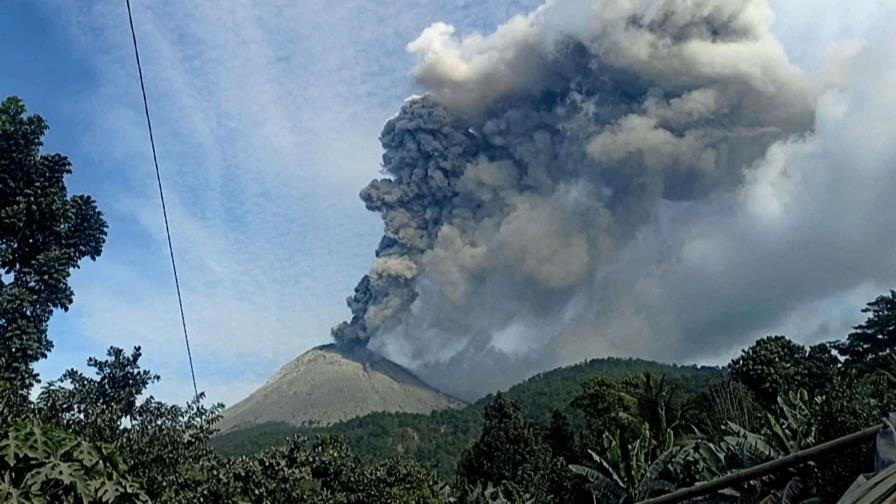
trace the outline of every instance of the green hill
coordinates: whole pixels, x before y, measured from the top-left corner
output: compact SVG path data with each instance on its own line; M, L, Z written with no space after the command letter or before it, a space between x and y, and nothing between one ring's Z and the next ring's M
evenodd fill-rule
M213 446L219 453L233 455L253 453L282 443L291 434L344 436L357 453L371 460L380 460L391 455L404 455L430 467L445 477L452 475L457 458L464 448L478 436L482 409L492 399L489 395L464 408L435 411L430 414L388 413L374 413L322 428L301 429L285 424L266 424L225 434L212 439ZM569 403L579 392L583 383L593 376L600 375L616 380L647 371L659 375L666 375L668 381L687 394L698 393L721 380L724 372L717 367L671 365L639 359L617 358L599 358L537 374L507 390L509 397L521 405L523 414L530 420L546 425L552 411L557 408L569 411Z

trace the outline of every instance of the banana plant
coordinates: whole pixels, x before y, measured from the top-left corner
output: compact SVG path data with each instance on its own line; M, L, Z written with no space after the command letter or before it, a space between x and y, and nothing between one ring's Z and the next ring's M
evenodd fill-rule
M731 434L725 437L725 442L738 449L749 465L773 459L813 446L816 442L816 429L811 414L811 401L817 402L821 399L810 399L807 392L803 389L778 396L778 404L782 417L777 417L769 413L765 413L765 421L759 433L754 433L732 422L728 422L728 428Z
M668 491L675 489L673 485L660 477L662 473L675 458L674 437L671 430L666 430L663 439L656 443L651 439L650 429L643 423L640 436L631 443L625 444L618 433L603 433L603 456L589 449L589 453L597 468L574 464L569 467L574 473L584 476L589 482L589 486L596 501L598 497L609 499L618 503L638 502L660 491ZM656 458L650 458L654 444L661 447Z
M728 452L729 468L735 470L751 466L778 458L815 445L817 441L816 430L811 414L812 402L821 399L811 399L804 389L783 394L778 397L780 418L766 413L760 431L754 432L729 421L727 427L729 435L725 436L722 449ZM782 487L780 477L757 480L750 483L751 490L765 496L761 502L766 504L777 503L785 504L793 502L811 491L811 482L817 477L815 463L809 462L802 466L791 469L787 474Z

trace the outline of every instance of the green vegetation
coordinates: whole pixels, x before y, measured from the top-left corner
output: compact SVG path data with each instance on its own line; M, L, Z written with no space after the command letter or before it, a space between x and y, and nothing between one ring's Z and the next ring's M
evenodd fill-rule
M6 436L0 443L0 470L4 476L0 484L0 500L10 503L95 501L102 502L126 501L131 502L150 502L137 483L128 473L127 468L118 454L107 445L90 443L75 435L31 421L18 423L7 430Z
M94 259L100 255L105 241L106 224L93 199L84 195L68 196L63 178L71 172L71 165L66 157L58 154L41 154L42 138L49 126L37 115L25 116L25 105L17 98L8 98L0 106L0 272L0 380L11 386L5 392L14 390L26 394L36 380L32 365L46 356L53 346L47 336L47 325L55 309L67 310L73 301L73 293L68 284L69 273L85 256Z
M374 414L284 439L285 425L266 426L215 439L219 449L248 452L279 443L251 454L225 457L211 448L222 405L204 406L202 396L183 406L163 403L144 393L160 377L140 367L140 350L109 349L105 358L90 358L93 377L71 369L31 398L35 362L52 349L46 331L52 310L69 307L74 297L66 279L82 258L99 256L106 233L102 216L89 196L67 198L63 178L71 169L64 156L39 154L45 123L37 116L26 117L21 101L9 98L0 107L0 451L0 498L5 502L113 502L504 503L631 502L718 477L865 428L896 408L895 291L871 301L865 311L869 318L842 341L807 348L779 335L760 339L734 359L727 369L671 366L633 359L598 359L538 375L500 394L489 396L465 408L426 415ZM865 444L724 490L708 499L713 502L834 502L859 474L874 470L873 445Z
M478 440L465 450L458 462L458 481L461 486L483 486L492 483L499 484L505 495L513 501L527 500L533 497L538 503L548 500L551 494L550 483L554 472L564 472L564 464L555 465L549 447L543 441L531 422L527 422L520 413L518 404L499 393L483 410L482 427Z
M392 456L405 456L428 467L447 480L453 477L457 460L461 453L480 433L484 408L495 399L490 395L462 409L437 411L428 415L403 413L374 413L323 428L302 429L286 424L266 424L229 433L212 438L212 446L220 453L226 455L242 455L256 453L268 447L282 445L291 435L302 434L311 437L319 435L335 435L343 437L357 454L367 460L377 460ZM506 396L520 405L522 415L526 420L546 425L550 420L553 411L560 409L578 425L581 416L571 404L589 378L599 375L618 380L635 373L648 372L662 376L689 394L696 394L721 381L724 375L719 368L669 365L638 359L604 358L596 359L538 374L508 390Z
M863 323L855 327L853 331L845 341L838 341L834 345L838 352L853 366L859 366L872 367L889 354L896 344L896 299L896 291L890 290L888 295L881 295L869 303L861 312L869 314L868 319Z

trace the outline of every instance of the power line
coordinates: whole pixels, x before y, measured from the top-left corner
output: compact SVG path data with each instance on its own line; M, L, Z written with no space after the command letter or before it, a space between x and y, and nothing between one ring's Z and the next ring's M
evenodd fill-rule
M129 22L142 95L153 159L163 214L168 246L174 279L185 341L194 391L194 397L198 397L198 391L185 318L181 292L179 283L168 218L154 139L142 69L132 15L130 0L126 0Z

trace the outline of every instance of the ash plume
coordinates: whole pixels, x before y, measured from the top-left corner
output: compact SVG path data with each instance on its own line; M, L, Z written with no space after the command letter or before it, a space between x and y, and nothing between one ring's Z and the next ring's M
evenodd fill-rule
M579 333L608 290L606 283L622 252L647 226L656 227L662 205L707 200L737 191L772 144L808 133L813 125L815 92L770 33L773 15L765 0L640 0L614 1L552 0L528 15L514 17L491 34L457 37L452 26L434 23L407 47L419 60L412 74L428 93L408 99L382 131L384 178L372 181L360 194L367 208L382 215L385 230L371 269L348 300L353 318L332 329L335 340L344 345L371 343L411 362L437 365L458 356L487 352L520 357L563 333Z

